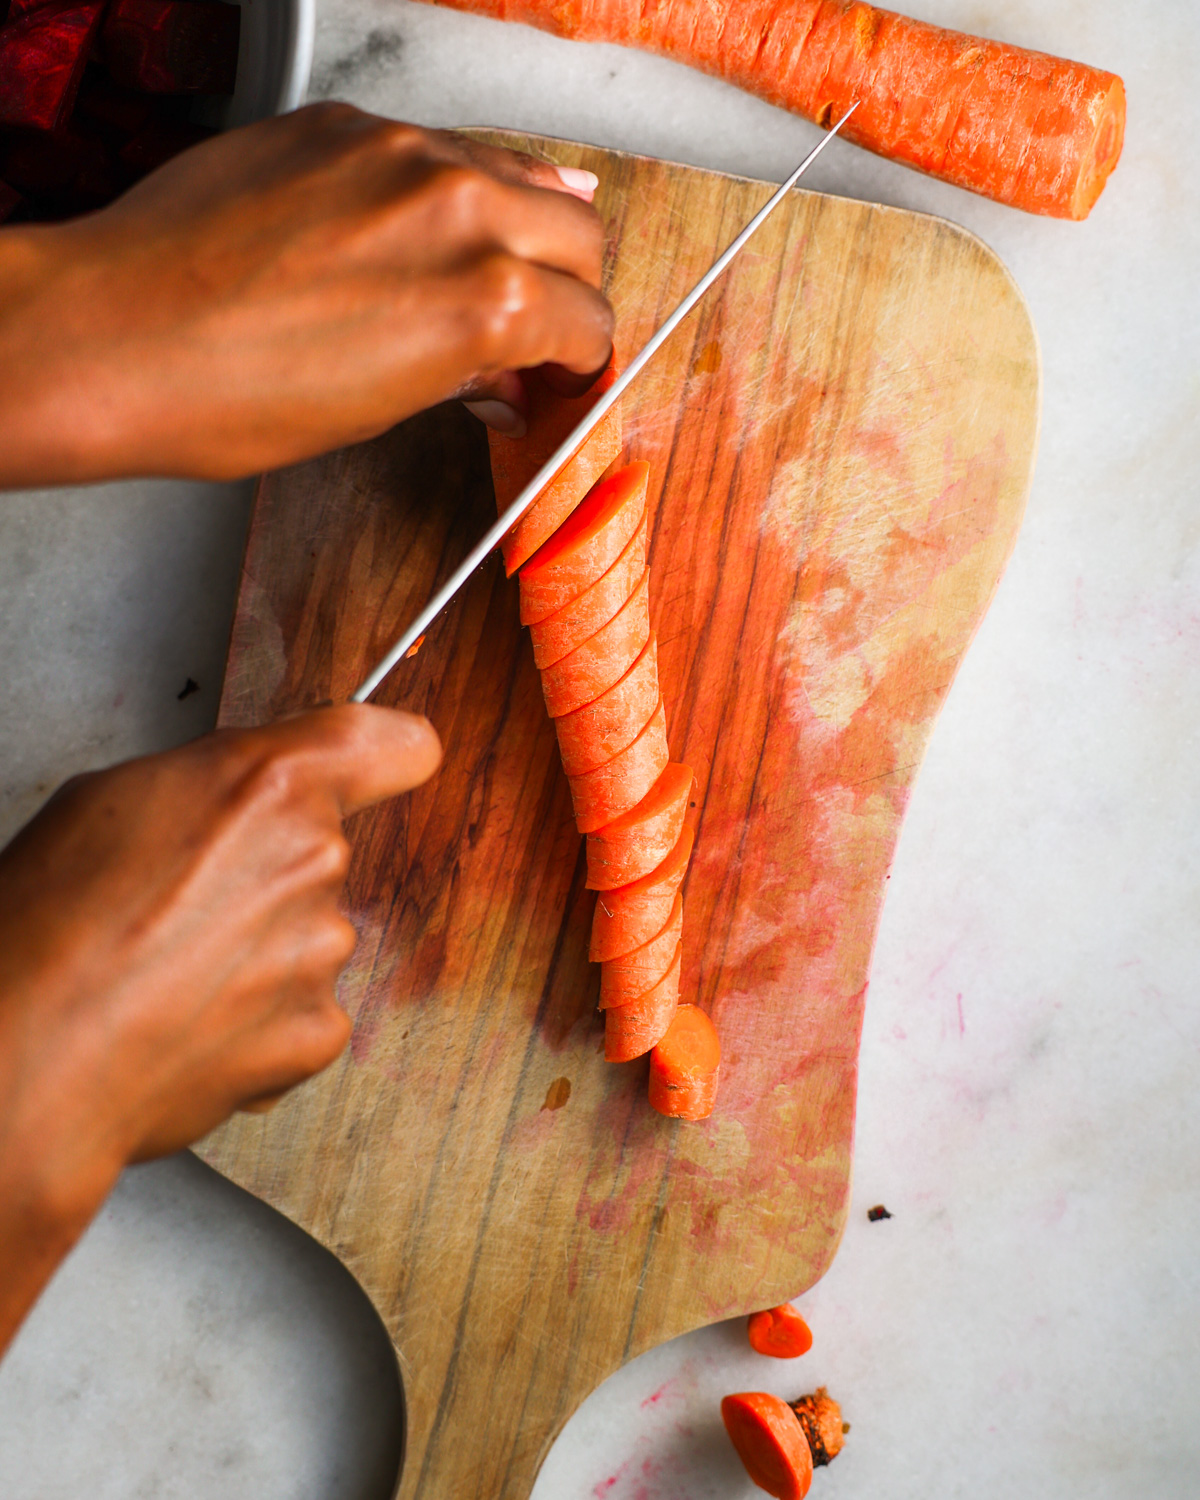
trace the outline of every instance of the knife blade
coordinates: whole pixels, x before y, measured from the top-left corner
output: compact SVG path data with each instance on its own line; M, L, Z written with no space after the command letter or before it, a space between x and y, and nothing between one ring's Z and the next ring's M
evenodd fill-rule
M355 691L350 701L364 703L417 642L450 601L534 502L538 495L613 406L652 357L798 181L859 106L856 100L733 240L627 365L625 370L591 408L434 595L413 622Z

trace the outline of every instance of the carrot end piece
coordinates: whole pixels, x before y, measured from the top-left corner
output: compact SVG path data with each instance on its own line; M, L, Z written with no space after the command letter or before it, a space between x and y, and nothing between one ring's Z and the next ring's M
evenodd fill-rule
M721 1403L721 1415L728 1434L752 1482L778 1500L802 1500L809 1490L813 1473L812 1455L801 1423L792 1408L778 1397L762 1392L748 1392L726 1396Z
M806 1322L790 1303L752 1314L748 1321L748 1336L750 1344L758 1353L777 1358L796 1358L808 1352L812 1345L812 1334Z

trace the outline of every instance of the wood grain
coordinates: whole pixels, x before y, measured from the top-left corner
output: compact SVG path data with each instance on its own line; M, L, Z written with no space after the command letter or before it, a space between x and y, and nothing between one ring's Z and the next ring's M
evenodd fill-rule
M446 741L446 765L430 787L353 820L349 905L362 939L341 991L356 1028L346 1057L265 1117L240 1117L203 1144L205 1158L300 1223L346 1262L373 1298L401 1353L411 1419L403 1496L524 1499L550 1442L581 1398L623 1362L672 1334L799 1295L830 1265L846 1215L859 1038L872 941L903 808L933 720L1012 547L1030 476L1038 420L1039 362L1027 310L1006 271L980 242L946 222L867 204L797 192L626 397L626 451L651 462L652 604L673 756L695 766L698 842L686 885L684 992L718 1019L726 1058L717 1114L702 1125L668 1122L645 1105L645 1064L605 1065L580 844L515 595L495 560L477 576L379 696L428 713ZM441 408L367 444L262 480L249 542L221 714L224 724L258 723L307 704L344 697L494 515L484 435L459 409ZM769 193L768 185L543 139L504 138L601 175L600 208L610 226L606 271L624 348L634 350Z

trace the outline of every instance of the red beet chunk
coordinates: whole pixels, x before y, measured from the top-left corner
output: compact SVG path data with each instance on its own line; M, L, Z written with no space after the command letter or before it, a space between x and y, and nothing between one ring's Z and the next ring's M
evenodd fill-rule
M139 133L157 116L158 101L153 97L118 87L105 77L90 77L85 79L79 93L75 114L77 120L83 119L124 143Z
M62 212L83 212L106 203L117 194L121 186L112 160L102 141L70 129L56 135L32 135L11 138L0 149L0 176L6 183Z
M183 151L214 135L215 131L195 124L156 120L150 122L119 151L119 159L132 174L139 177L152 171Z
M12 22L43 8L53 0L7 0L7 21ZM4 8L5 0L0 0L0 11Z
M101 35L103 56L113 80L123 87L158 94L233 94L240 32L240 7L217 0L112 0Z
M22 194L5 182L0 181L0 225L11 218L24 201Z
M47 131L57 130L65 123L74 102L103 11L103 0L52 0L0 30L0 125Z

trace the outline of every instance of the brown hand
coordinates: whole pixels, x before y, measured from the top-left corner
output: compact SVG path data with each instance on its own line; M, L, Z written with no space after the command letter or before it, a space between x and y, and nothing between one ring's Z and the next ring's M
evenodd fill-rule
M317 711L263 730L217 733L177 750L70 782L0 856L0 1349L50 1272L103 1199L123 1165L179 1149L209 1131L235 1109L276 1096L332 1062L347 1042L350 1022L335 1000L334 981L354 948L355 932L337 906L349 855L341 827L343 816L426 781L441 757L437 736L425 720L391 710L354 706Z
M457 393L488 394L506 372L551 361L582 374L603 366L611 344L612 313L599 291L603 229L596 214L550 164L364 114L350 106L326 104L225 134L177 158L103 211L63 225L6 229L0 241L0 486L152 473L228 477L252 473L376 434L402 418Z

